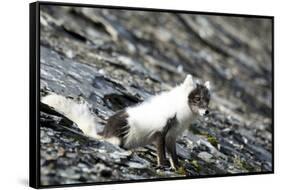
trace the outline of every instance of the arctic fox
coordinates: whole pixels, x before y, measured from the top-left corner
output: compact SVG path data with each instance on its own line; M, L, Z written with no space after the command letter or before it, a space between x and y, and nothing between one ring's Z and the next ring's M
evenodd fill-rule
M158 166L166 166L168 163L166 156L166 150L170 157L170 161L171 167L175 169L179 167L176 151L176 140L189 126L192 121L198 116L208 115L208 106L210 99L210 83L208 81L203 84L195 84L191 75L187 75L187 76L183 83L170 90L151 97L145 101L137 105L126 108L117 112L109 118L103 132L98 134L95 127L95 120L89 108L90 107L87 102L79 103L60 95L52 94L43 97L41 101L57 110L76 123L86 135L96 138L103 139L127 149L131 149L153 143L155 143L157 150L157 162Z

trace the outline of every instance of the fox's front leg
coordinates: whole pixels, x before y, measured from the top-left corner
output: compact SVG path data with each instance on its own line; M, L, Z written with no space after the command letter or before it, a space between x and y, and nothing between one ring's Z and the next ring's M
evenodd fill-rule
M170 156L170 163L172 168L176 170L180 167L179 166L178 158L176 150L176 139L168 136L167 139L166 145L168 153Z
M174 127L176 126L177 122L176 115L173 117L168 119L166 123L166 124L161 132L157 132L155 135L156 139L157 155L157 160L158 166L168 166L169 163L166 157L166 143L165 141L167 133Z
M165 144L165 137L162 132L156 132L155 134L155 138L157 153L157 167L168 166L169 163L166 157Z
M174 117L170 118L167 122L165 129L164 127L165 135L165 146L167 149L167 151L170 156L170 162L171 166L173 169L177 169L179 167L178 158L176 151L176 146L177 128L177 119L176 114Z

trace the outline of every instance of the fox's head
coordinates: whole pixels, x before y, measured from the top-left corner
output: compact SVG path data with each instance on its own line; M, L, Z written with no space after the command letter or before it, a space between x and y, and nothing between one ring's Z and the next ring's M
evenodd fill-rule
M198 82L195 86L191 75L188 75L186 78L184 83L186 83L185 85L193 86L193 90L188 94L188 99L187 97L189 107L191 111L195 114L199 114L201 116L208 115L209 113L208 104L209 106L210 96L210 83L211 82L207 81L203 84L199 84Z

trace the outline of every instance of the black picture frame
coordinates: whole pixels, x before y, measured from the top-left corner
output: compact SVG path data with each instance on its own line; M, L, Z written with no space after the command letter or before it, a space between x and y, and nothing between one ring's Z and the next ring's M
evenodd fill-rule
M240 14L194 11L178 10L160 9L152 8L130 7L85 4L50 2L42 2L29 3L29 9L29 33L30 45L29 50L30 54L29 56L30 62L29 69L30 67L29 90L29 123L30 121L29 136L29 185L34 188L70 187L75 186L110 184L126 183L145 182L168 180L177 180L190 179L205 178L220 177L243 176L249 175L272 174L274 173L274 17L272 16L256 15ZM272 24L272 65L272 137L272 171L262 172L257 172L241 173L222 175L220 174L204 176L191 176L168 178L147 179L124 181L95 182L91 183L68 184L60 185L52 185L42 186L40 183L40 115L40 6L42 5L64 6L79 7L100 8L144 11L177 13L196 14L206 15L227 16L235 17L258 18L266 18L271 20Z

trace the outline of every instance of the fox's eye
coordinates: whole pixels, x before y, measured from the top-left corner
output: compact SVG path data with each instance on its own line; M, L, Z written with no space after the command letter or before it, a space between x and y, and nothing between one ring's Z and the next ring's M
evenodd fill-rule
M198 96L197 96L193 98L195 99L194 100L197 102L198 102L202 99Z

